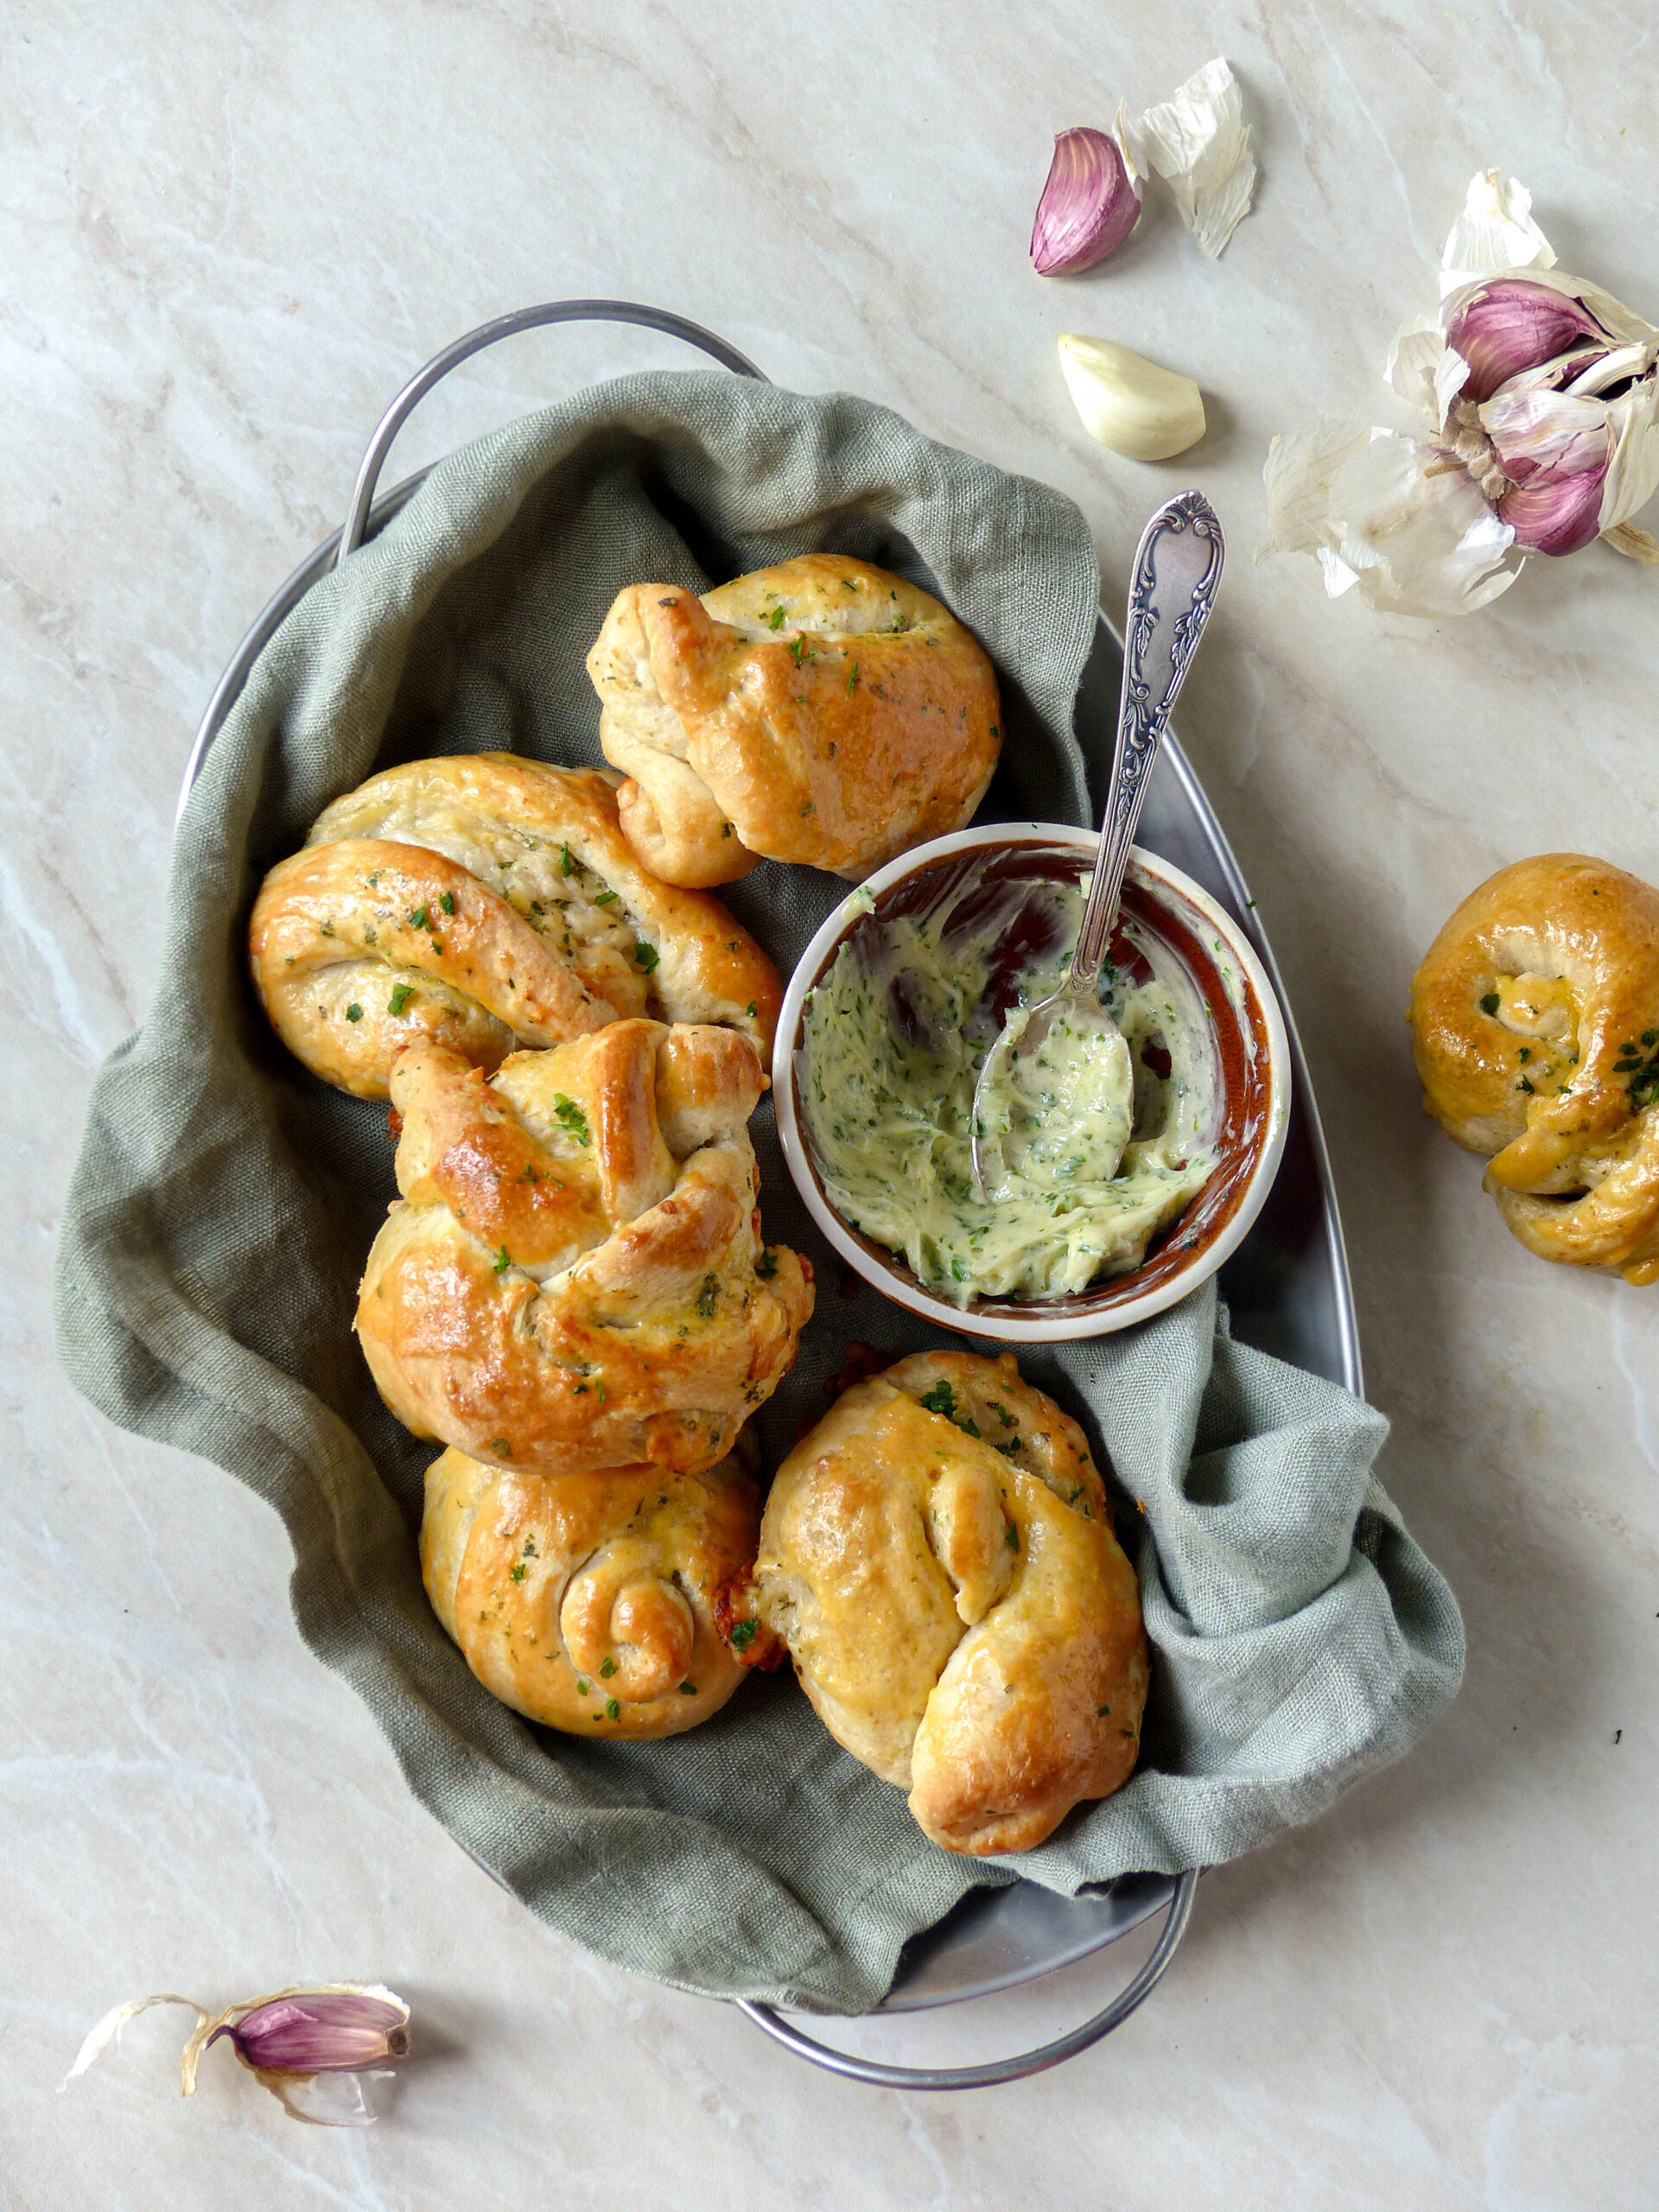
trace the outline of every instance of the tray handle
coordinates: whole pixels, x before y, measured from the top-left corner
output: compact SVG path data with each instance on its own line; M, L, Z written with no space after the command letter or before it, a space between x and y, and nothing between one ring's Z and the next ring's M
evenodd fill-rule
M739 2007L763 2031L796 2055L842 2076L874 2086L918 2091L957 2090L984 2088L1027 2078L1063 2063L1106 2037L1138 2008L1165 1974L1190 1920L1199 1870L1186 1870L1177 1878L1157 1945L1137 1974L1101 2012L1061 2037L1033 2050L1002 2059L957 2068L932 2069L899 2066L868 2060L820 2042L783 2018L775 2006L756 2000L737 1999Z
M395 438L420 401L458 365L502 340L534 327L580 321L609 322L647 327L686 341L736 373L767 382L764 373L738 349L705 327L671 311L634 302L612 300L568 300L527 307L480 325L433 357L404 386L384 414L365 450L336 550L335 566L362 543L382 469Z

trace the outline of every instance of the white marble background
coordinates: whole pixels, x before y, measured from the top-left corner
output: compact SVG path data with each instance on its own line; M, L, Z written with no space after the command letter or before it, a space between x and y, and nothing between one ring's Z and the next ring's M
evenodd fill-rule
M1564 263L1659 314L1655 23L1643 0L1172 4L650 4L498 0L10 0L0 18L0 495L3 798L4 1452L0 2067L1 2207L594 2205L1389 2207L1389 2212L1634 2212L1659 2200L1655 1837L1659 1806L1659 1295L1542 1267L1508 1240L1466 1160L1421 1117L1399 1014L1413 962L1461 893L1503 860L1573 845L1659 879L1656 579L1599 550L1535 569L1492 611L1428 634L1324 602L1294 564L1249 565L1273 429L1387 402L1377 373L1395 322L1433 301L1433 259L1471 173L1495 162L1527 180ZM663 302L727 332L783 382L884 399L930 432L1065 487L1091 517L1114 596L1141 514L1189 474L1218 504L1237 551L1184 716L1186 738L1258 893L1308 1044L1346 1211L1373 1394L1396 1423L1386 1478L1467 1609L1468 1686L1417 1755L1306 1831L1205 1882L1191 1938L1158 1997L1108 2045L1042 2081L976 2097L906 2098L834 2083L771 2048L738 2016L603 1969L519 1911L413 1803L367 1714L301 1647L286 1608L287 1545L272 1516L213 1468L116 1434L75 1400L54 1369L47 1299L57 1215L94 1065L143 1015L157 973L163 867L180 764L213 679L264 595L340 518L365 432L410 369L474 322L532 299L589 292ZM1241 74L1265 170L1256 213L1211 266L1165 207L1116 263L1066 285L1035 279L1024 248L1052 130L1160 97L1216 51ZM383 2124L358 2138L297 2128L217 2053L188 2106L173 2088L177 2015L150 2016L92 2080L52 2094L86 2024L116 1999L169 1986L219 2003L292 1980L353 1974L391 1980L416 2004L423 2051ZM1051 350L1065 327L1120 338L1200 378L1214 427L1190 460L1152 470L1092 448L1071 416ZM411 463L598 372L673 356L655 340L575 333L519 340L429 408L400 459ZM1038 1991L861 2041L893 2055L1003 2050L1090 2009L1121 1969L1097 1961Z

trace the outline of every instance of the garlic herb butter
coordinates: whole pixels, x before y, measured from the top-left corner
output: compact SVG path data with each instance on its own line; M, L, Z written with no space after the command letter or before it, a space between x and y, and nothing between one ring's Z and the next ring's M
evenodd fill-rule
M1134 1086L1130 1134L1116 1173L1098 1173L1122 1145L1122 1097L1086 1064L1066 1065L1067 1039L1054 1032L1038 1125L982 1201L973 1179L969 1116L977 1071L1005 1011L1034 1004L1058 985L1075 942L1087 881L1036 877L992 881L983 868L971 871L925 910L860 924L805 1002L800 1094L813 1150L830 1202L850 1224L903 1257L924 1287L958 1305L977 1296L1035 1300L1082 1291L1096 1277L1127 1272L1203 1187L1215 1166L1224 1101L1213 1023L1198 988L1171 947L1128 911L1121 921L1122 965L1105 969L1101 993L1128 1046Z

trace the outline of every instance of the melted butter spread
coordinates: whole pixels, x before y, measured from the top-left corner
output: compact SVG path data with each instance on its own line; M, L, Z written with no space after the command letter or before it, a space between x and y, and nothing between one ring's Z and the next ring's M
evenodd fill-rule
M846 1220L906 1259L920 1283L957 1305L976 1296L1035 1300L1072 1293L1140 1264L1151 1241L1201 1190L1214 1168L1224 1102L1213 1023L1198 988L1172 948L1128 913L1120 927L1137 958L1102 973L1102 999L1126 1043L1134 1095L1126 1133L1122 1065L1098 1032L1052 1029L1017 1104L1017 1128L988 1200L979 1198L972 1173L969 1116L978 1070L996 1032L999 958L1015 993L1011 1020L1059 987L1076 940L1085 885L1052 880L984 886L972 876L932 913L862 925L805 1002L801 1096L828 1198ZM998 950L1025 935L1041 947L1025 964Z

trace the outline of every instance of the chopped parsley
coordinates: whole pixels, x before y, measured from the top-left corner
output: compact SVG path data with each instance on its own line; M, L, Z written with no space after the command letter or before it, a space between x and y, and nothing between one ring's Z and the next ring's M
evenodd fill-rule
M715 1312L719 1287L717 1276L711 1272L704 1276L696 1300L696 1310L702 1318L711 1318Z
M511 1568L510 1578L516 1583L522 1583L525 1578L527 1569L524 1561L520 1560Z
M999 1402L988 1402L988 1410L996 1414L1004 1427L1007 1428L1014 1428L1016 1425L1014 1418L1004 1405Z
M778 1272L778 1263L775 1253L769 1249L763 1249L755 1262L755 1273L765 1280L775 1277Z
M1011 1522L1007 1528L1005 1540L1009 1549L1016 1553L1020 1550L1020 1540L1018 1528Z
M388 1004L388 1012L395 1017L402 1014L407 1003L413 994L413 986L397 985L392 988Z
M606 1718L613 1721L620 1719L620 1710L619 1701L613 1697L607 1700L604 1709Z
M589 1694L589 1685L586 1680L578 1678L575 1687L578 1695L585 1697Z
M488 1448L493 1452L503 1458L508 1458L512 1456L509 1440L503 1436L491 1440Z
M950 1417L954 1414L956 1403L954 1392L948 1382L942 1379L920 1396L918 1402L925 1409Z
M774 607L769 620L769 627L775 632L782 628L785 620L785 608L781 603Z
M561 874L563 877L569 878L575 873L576 864L573 858L569 842L565 842L561 844Z
M1487 1015L1496 1015L1498 1012L1501 1001L1499 994L1495 990L1484 995L1479 1002L1482 1009Z
M633 949L635 961L647 975L656 969L659 962L658 950L648 942L641 940L636 942Z
M504 1244L498 1251L493 1262L493 1272L498 1276L503 1274L511 1263L510 1255L507 1249Z
M353 1002L346 1008L346 1018L348 1022L355 1023L362 1020L363 1009L360 1004Z
M406 918L410 927L418 930L424 930L429 927L428 906L423 905L417 909L410 912Z
M601 1662L598 1671L602 1679L607 1679L617 1671L615 1660L608 1656Z
M438 904L445 915L453 916L456 911L454 898L450 892L446 891L441 894Z
M746 1007L747 1017L754 1018L757 1014L757 1002L752 1000Z
M731 1634L730 1642L734 1649L740 1652L746 1650L753 1642L758 1631L759 1622L752 1618L739 1622L734 1625Z
M860 663L854 662L847 683L847 690L850 696L855 690L860 679Z
M586 1116L577 1103L563 1094L556 1094L554 1107L555 1116L566 1133L578 1144L586 1147L591 1143L591 1134Z
M687 1680L679 1685L679 1694L685 1696L694 1696L698 1694L697 1686Z

